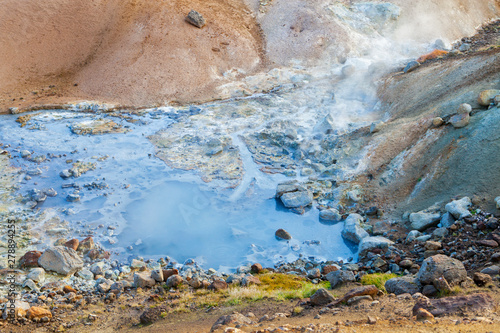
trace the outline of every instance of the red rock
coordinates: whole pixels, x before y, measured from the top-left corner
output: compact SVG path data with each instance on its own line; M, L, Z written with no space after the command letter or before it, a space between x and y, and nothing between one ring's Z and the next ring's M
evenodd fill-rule
M63 287L63 291L66 293L70 293L71 292L76 293L77 291L72 287L68 285L66 285Z
M245 286L256 285L260 285L261 283L260 279L259 278L255 276L250 275L245 277L244 277L242 281L242 285Z
M28 267L39 267L38 262L38 260L42 254L42 252L40 251L28 251L21 257L20 262L20 266L21 268Z
M321 274L325 275L331 272L336 271L339 269L336 266L332 265L328 265L323 267L323 273Z
M413 313L414 317L415 315L417 320L429 320L434 319L434 317L428 310L421 308L416 308L418 309L414 309Z
M447 53L448 55L448 51L445 51L436 49L436 50L433 51L427 54L421 56L416 60L420 63L422 63L428 60L429 60L445 56Z
M100 250L94 249L87 251L87 256L91 259L93 260L98 259L109 259L111 254L110 253L109 251Z
M71 248L76 251L78 248L79 244L79 240L77 239L72 239L64 243L64 246Z
M475 272L473 276L473 279L476 284L476 285L480 286L480 287L488 284L492 282L492 278L490 275L481 273L479 272Z
M77 250L84 253L84 254L91 250L95 249L95 244L92 237L90 236L86 238L79 243Z
M165 281L171 276L174 275L178 275L179 273L177 269L169 269L167 270L163 270L163 277Z
M42 317L52 318L52 313L48 310L37 306L33 306L28 310L27 314L28 318L32 320L36 318L39 319L44 318Z
M379 291L377 287L373 285L366 285L368 286L364 286L352 289L349 291L342 297L338 300L328 305L334 307L345 302L350 299L356 296L361 296L368 295L373 297L373 296L377 295Z
M496 241L492 240L481 240L477 242L480 245L495 248L496 246L497 248L499 244Z
M222 280L216 280L212 282L208 288L209 290L213 290L217 291L229 288L226 282Z
M251 266L251 272L259 274L263 269L262 265L258 263L256 263Z

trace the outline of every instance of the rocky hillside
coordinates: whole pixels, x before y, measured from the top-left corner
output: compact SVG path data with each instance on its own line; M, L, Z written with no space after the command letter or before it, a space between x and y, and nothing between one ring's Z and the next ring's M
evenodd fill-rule
M0 13L0 112L7 112L10 107L25 107L37 104L62 104L79 100L95 100L131 106L162 105L173 101L186 102L204 101L227 96L213 89L247 75L281 66L300 64L309 66L340 61L346 57L369 51L370 46L363 34L368 33L410 42L428 42L439 37L451 41L461 36L472 34L475 27L498 14L498 1L451 0L435 2L428 0L387 2L378 7L359 1L330 1L278 0L266 2L254 0L200 1L195 0L157 1L71 1L67 0L35 1L9 1L3 1ZM206 25L201 29L187 23L184 18L193 8L204 16Z

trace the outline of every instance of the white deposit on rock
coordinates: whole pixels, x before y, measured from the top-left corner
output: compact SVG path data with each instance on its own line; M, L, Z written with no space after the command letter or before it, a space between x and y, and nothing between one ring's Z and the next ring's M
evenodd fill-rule
M50 270L63 275L68 275L74 273L83 267L83 262L76 251L70 248L63 246L56 246L47 249L41 256L38 260L38 264L46 270Z
M391 245L395 243L385 237L377 236L371 236L373 237L369 237L363 238L363 239L359 245L358 253L360 258L365 255L368 251L370 251L374 249L386 249Z
M430 227L436 226L439 222L441 217L441 213L429 213L420 211L422 212L412 213L410 215L411 228L414 230L422 231Z
M469 197L465 197L459 200L454 200L446 205L445 209L457 219L459 219L471 216L471 214L468 209L471 205L472 205L471 200Z
M30 279L37 283L43 282L45 279L45 271L43 268L39 267L35 268L33 268L26 277L26 279Z
M344 227L341 233L344 238L358 245L362 239L370 236L360 225L363 220L360 214L350 214L344 222Z

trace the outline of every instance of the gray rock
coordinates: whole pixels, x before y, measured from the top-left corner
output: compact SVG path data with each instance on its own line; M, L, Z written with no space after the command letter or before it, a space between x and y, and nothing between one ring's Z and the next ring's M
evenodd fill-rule
M398 277L390 279L385 283L385 287L388 293L393 293L397 295L408 293L412 295L421 291L419 281L413 276L405 276L403 277Z
M63 275L68 275L74 273L83 267L83 261L78 255L76 251L70 248L63 246L56 246L47 249L41 256L38 260L38 264L46 270L53 271Z
M451 213L447 212L441 217L440 224L440 226L444 228L448 228L455 223L455 219Z
M412 241L416 240L416 238L421 236L423 234L417 230L413 230L408 233L406 240L407 243L411 243Z
M153 287L155 285L156 281L152 278L150 277L150 273L146 272L142 272L138 273L134 273L134 287L137 288Z
M461 114L457 114L452 116L449 121L454 128L462 128L468 125L470 121L470 115L467 113L463 113Z
M462 103L458 108L457 113L460 114L466 113L469 114L472 110L472 109L471 105L466 103Z
M360 190L358 189L354 189L352 190L347 192L347 198L353 202L357 202L361 201L362 197L362 194Z
M404 73L406 73L410 72L414 70L420 66L420 63L416 61L410 61L403 70Z
M71 174L70 170L66 169L66 170L61 171L59 175L61 178L66 179L70 178L72 176L72 172Z
M47 188L43 190L43 192L46 196L50 197L54 197L57 196L57 192L52 188Z
M431 227L437 226L439 222L441 215L438 213L416 212L418 213L411 213L410 216L411 228L414 230L423 231L428 228Z
M32 153L27 150L22 150L20 153L22 158L25 158L30 156L31 154Z
M29 195L32 201L40 202L44 202L47 198L47 195L41 191L36 189L33 189L29 191Z
M330 282L331 288L334 288L343 284L347 282L351 282L355 281L355 277L352 271L341 270L337 270L329 273L326 275L326 279Z
M140 260L136 259L132 259L130 267L131 266L133 268L140 268L138 269L145 267L146 267L146 263Z
M431 284L437 279L442 276L446 279L451 286L456 285L467 279L467 273L463 264L459 260L448 257L444 255L438 254L425 259L417 275L417 278L422 285Z
M378 122L373 122L370 126L370 133L375 133L379 132L384 126L386 124L382 121L376 121Z
M371 237L367 237L363 238L363 239L359 245L358 251L359 257L363 257L367 252L372 250L375 249L386 249L391 245L395 243L385 237L377 236L373 236Z
M110 291L112 284L110 281L104 280L105 281L101 281L97 284L96 288L99 292L104 293L108 293L106 292Z
M163 272L163 270L161 269L156 269L151 272L151 276L155 281L160 282L160 283L164 281Z
M470 51L471 45L468 43L462 43L459 48L459 51L462 52L467 52L469 49Z
M370 235L359 225L364 219L358 214L350 214L347 218L344 223L344 227L341 233L342 237L358 245L362 239Z
M66 198L66 201L71 202L76 202L80 201L80 195L76 194L68 194Z
M320 268L314 268L308 271L307 272L307 277L310 279L320 278L321 277L321 273L319 269Z
M373 300L372 296L368 295L362 295L360 296L355 296L347 300L347 305L351 306L359 304L363 302L372 302Z
M106 271L106 266L105 262L97 262L91 265L89 270L95 275L104 275L105 269Z
M431 285L426 285L422 290L423 295L428 296L428 297L435 296L438 292L438 290L433 286L435 285L429 284Z
M321 210L319 216L320 219L327 221L337 222L341 220L343 218L342 217L338 210L333 208L331 208L329 209Z
M94 275L90 270L86 269L82 269L76 274L81 278L87 280L94 280Z
M198 12L194 10L191 10L188 14L186 18L186 21L191 24L201 29L206 23L206 22L202 15Z
M30 279L26 279L23 283L22 285L23 289L25 287L31 289L29 290L37 291L39 290L34 281Z
M429 240L431 237L432 239L432 235L424 235L417 237L415 240L419 242L425 242Z
M326 289L322 288L316 291L310 298L310 300L311 304L316 306L319 305L325 305L330 303L334 301L335 299Z
M498 197L496 197L495 200L496 208L499 209L500 209L500 196Z
M311 204L313 200L313 196L311 192L307 191L296 191L294 192L288 192L283 194L280 199L285 207L290 208L294 208L305 207Z
M45 271L43 268L39 267L31 269L31 270L27 276L26 279L30 279L37 283L40 283L44 281L45 279Z
M446 204L445 209L457 219L459 219L472 216L468 209L472 204L471 200L469 197L465 197L459 200L454 200L450 203Z
M438 228L434 230L432 236L436 238L441 239L447 236L448 235L448 231L446 227L445 229L444 227L442 228Z
M479 273L491 275L493 276L498 275L500 274L500 267L497 265L494 265L487 267L480 271L482 272Z

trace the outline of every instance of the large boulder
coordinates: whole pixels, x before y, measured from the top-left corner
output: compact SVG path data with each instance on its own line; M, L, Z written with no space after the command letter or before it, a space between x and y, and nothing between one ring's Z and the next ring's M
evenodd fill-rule
M471 216L471 214L468 209L472 204L471 200L469 197L465 197L459 200L454 200L446 205L445 208L451 215L457 219L459 219Z
M362 239L370 236L360 225L363 219L359 214L350 214L344 222L344 227L341 233L342 237L358 245Z
M411 228L414 230L423 231L428 228L436 226L439 222L441 217L442 216L438 213L416 212L418 213L414 213L410 214L410 216Z
M347 282L351 282L355 281L355 277L352 271L340 270L336 270L338 271L333 271L329 273L326 275L326 279L330 282L331 288L334 288L343 284Z
M420 308L427 310L435 316L440 316L467 313L484 315L486 311L491 311L496 307L496 303L490 295L486 294L473 294L473 295L449 297L434 299L420 299L415 305L413 309L414 312Z
M433 284L434 281L443 276L451 286L456 285L467 279L467 273L463 264L459 260L448 257L444 255L439 254L425 259L417 275L417 278L422 285Z
M378 236L374 236L370 237L364 237L359 245L358 252L358 254L360 258L367 254L366 253L375 249L383 249L381 250L387 249L390 245L394 244L394 242L384 237Z
M403 277L398 277L390 279L385 283L385 288L388 293L393 293L397 295L408 293L412 295L421 291L420 285L417 279L413 276L405 276Z
M71 248L68 248L64 246L56 246L47 249L41 256L38 261L38 264L46 270L50 270L63 275L68 275L74 273L83 267L83 262L76 251Z

